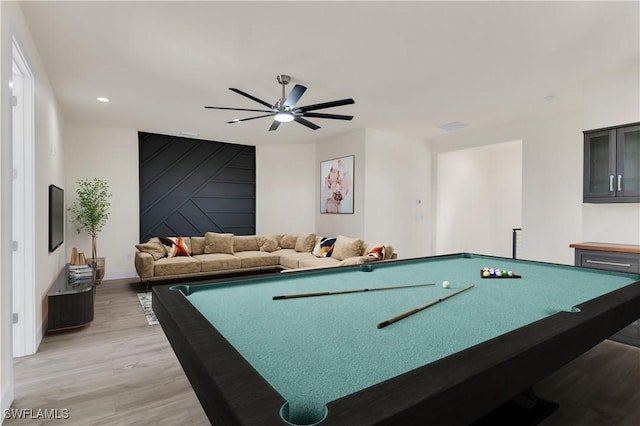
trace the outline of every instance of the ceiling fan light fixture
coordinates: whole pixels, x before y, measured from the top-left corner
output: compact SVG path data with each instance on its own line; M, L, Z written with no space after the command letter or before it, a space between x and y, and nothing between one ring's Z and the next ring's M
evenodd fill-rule
M279 122L290 122L294 120L294 116L291 113L287 112L278 112L274 117L275 120Z

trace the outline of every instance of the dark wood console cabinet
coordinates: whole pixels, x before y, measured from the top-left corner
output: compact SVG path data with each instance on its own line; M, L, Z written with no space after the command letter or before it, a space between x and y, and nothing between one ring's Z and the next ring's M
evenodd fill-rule
M50 289L48 293L48 318L47 331L52 331L83 326L91 322L94 317L94 298L95 288L93 279L69 280L69 265L67 264Z
M630 245L606 243L587 242L583 243L576 243L570 244L570 247L575 249L575 265L583 267L619 272L640 273L640 245ZM609 339L640 347L640 318L614 335Z

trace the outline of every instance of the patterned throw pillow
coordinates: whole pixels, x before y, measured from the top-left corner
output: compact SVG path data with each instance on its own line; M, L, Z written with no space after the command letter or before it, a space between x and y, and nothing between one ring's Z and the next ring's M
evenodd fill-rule
M336 237L323 237L315 246L312 252L313 255L317 257L331 257L334 247L336 241Z
M180 256L189 256L189 251L187 246L182 237L160 237L160 240L164 246L167 253L167 257L170 258Z
M365 255L373 260L383 260L385 256L385 250L384 246L376 246L372 248Z

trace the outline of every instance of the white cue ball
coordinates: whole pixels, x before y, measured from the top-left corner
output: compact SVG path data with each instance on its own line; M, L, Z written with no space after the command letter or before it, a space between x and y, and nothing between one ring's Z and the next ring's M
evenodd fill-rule
M450 287L450 282L448 281L443 281L442 286L442 287L446 289Z

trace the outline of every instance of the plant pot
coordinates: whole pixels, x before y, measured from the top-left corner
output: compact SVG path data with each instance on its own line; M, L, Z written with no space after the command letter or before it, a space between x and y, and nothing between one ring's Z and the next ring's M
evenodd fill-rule
M106 258L102 257L92 258L87 259L87 263L91 266L93 270L93 274L94 282L97 285L101 284L102 279L104 278L105 272L105 266Z

